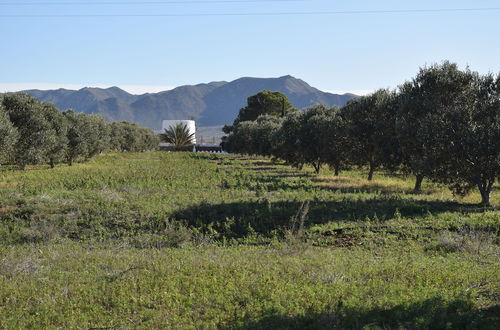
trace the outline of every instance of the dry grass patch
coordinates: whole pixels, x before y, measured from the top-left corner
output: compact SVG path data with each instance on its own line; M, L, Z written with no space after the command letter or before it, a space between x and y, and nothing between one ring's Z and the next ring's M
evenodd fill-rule
M16 206L2 206L4 207L0 207L0 214L5 214L18 209L20 208Z
M316 184L316 186L329 188L333 190L338 190L341 192L366 192L401 193L410 192L413 188L410 182L402 181L392 178L376 179L369 181L366 179L358 177L336 177L321 175L312 179Z

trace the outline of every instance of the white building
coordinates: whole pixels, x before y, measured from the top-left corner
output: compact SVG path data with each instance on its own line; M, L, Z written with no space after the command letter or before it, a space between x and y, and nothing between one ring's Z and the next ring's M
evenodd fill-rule
M163 120L162 125L162 133L169 129L170 127L174 127L179 124L185 124L188 129L190 134L193 134L193 143L196 144L196 128L195 121L193 120Z

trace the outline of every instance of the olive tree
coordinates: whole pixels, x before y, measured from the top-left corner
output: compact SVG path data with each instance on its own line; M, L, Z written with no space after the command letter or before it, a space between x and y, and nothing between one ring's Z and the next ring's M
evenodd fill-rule
M270 156L274 155L275 149L274 151L273 137L280 128L282 120L281 118L269 115L263 115L258 117L255 121L248 121L240 122L227 137L225 141L224 149L230 152L255 155Z
M0 103L0 164L6 161L8 161L12 158L12 154L13 148L18 138L18 133L16 129L10 121L9 117Z
M350 161L355 164L362 165L369 164L369 169L368 180L372 180L375 169L380 166L392 167L396 166L399 161L400 156L399 145L395 132L395 126L397 106L395 93L389 90L381 89L370 95L361 97L350 101L341 109L341 116L346 120L349 137L349 142L351 146Z
M283 120L282 118L270 115L263 115L259 116L255 122L253 134L254 148L256 154L264 156L273 156L275 151L274 149L273 140L274 136L277 132L281 126Z
M108 124L104 121L103 117L95 114L88 115L84 115L84 126L88 147L87 154L84 156L87 160L109 149L110 145L110 128Z
M20 169L25 169L26 165L31 164L39 164L47 160L51 151L57 143L57 135L53 126L46 116L43 108L44 104L32 97L26 94L20 93L14 94L10 93L3 96L1 101L10 121L17 130L18 134L18 138L14 144L12 153L13 159Z
M429 154L440 163L431 170L431 177L436 181L447 183L454 192L464 196L476 186L481 195L481 205L490 206L490 197L495 181L500 177L500 75L496 77L490 74L483 76L473 73L474 79L469 89L459 96L453 106L445 107L439 115L428 116L424 124L423 133L429 136Z
M225 150L231 153L246 154L255 155L256 151L254 147L255 128L256 124L252 121L244 121L235 126L234 125L232 130L229 135L225 137L224 142L224 150Z
M51 168L54 168L56 163L60 162L64 160L66 155L68 144L68 124L65 116L53 105L49 103L42 103L42 110L46 118L49 122L55 134L55 140L48 150L47 157Z
M330 115L331 110L322 105L318 105L309 108L299 113L298 118L299 124L297 134L297 146L303 162L307 163L312 165L316 173L320 172L321 168L327 161L329 157L327 147L330 139L326 125L327 119Z
M149 150L153 150L157 148L159 143L159 138L151 129L139 126L138 124L122 121L120 122L114 122L109 124L109 131L110 135L109 150L118 151L126 151L139 152Z
M332 108L327 114L326 116L319 116L312 119L317 121L317 129L323 135L322 143L324 144L323 151L324 155L322 156L327 164L334 170L335 177L339 175L340 169L348 163L348 159L351 148L348 137L346 120L340 115L340 109L336 108Z
M126 150L126 136L128 128L128 123L123 121L118 122L113 122L109 124L110 134L110 142L109 146L110 150L115 151L119 151L121 152Z
M67 136L68 140L68 146L66 154L66 162L71 166L73 162L79 159L83 159L87 160L96 155L106 150L109 146L109 127L99 115L89 115L68 110L64 114L68 124Z
M288 163L298 168L302 168L306 161L302 153L299 135L301 128L301 119L300 112L292 112L285 117L278 131L273 136L273 140L272 142L275 156L284 160Z
M406 170L416 176L414 191L419 192L424 177L430 177L434 171L440 167L443 163L438 156L449 157L442 153L436 154L431 146L430 139L441 132L442 127L437 127L432 131L425 128L428 124L433 125L441 122L441 116L449 109L460 107L464 100L463 96L470 87L474 77L470 71L462 71L458 69L457 65L449 62L443 62L442 64L421 68L416 77L399 87L399 107L396 125L396 129L403 156L402 162Z
M150 128L142 127L138 126L137 130L139 131L140 135L140 139L139 148L135 151L149 151L158 149L159 144L160 140L159 136L154 133Z
M68 124L67 139L68 137L68 146L66 154L66 160L68 165L72 166L74 161L81 157L85 157L88 153L88 144L86 138L86 132L84 127L85 119L84 121L85 114L76 112L72 110L68 110L63 112Z

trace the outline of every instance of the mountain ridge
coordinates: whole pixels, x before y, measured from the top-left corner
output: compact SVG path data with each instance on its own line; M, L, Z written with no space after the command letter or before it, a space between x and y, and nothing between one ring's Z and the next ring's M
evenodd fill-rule
M42 101L51 102L61 109L73 109L80 112L100 114L110 121L126 120L156 129L160 128L162 119L196 119L199 126L213 126L229 124L236 118L239 110L246 105L246 99L262 90L279 91L286 95L294 107L301 109L318 104L323 104L327 106L342 106L349 100L358 96L349 93L343 94L336 94L325 92L311 86L301 79L287 75L276 78L266 78L244 77L228 82L224 81L215 81L193 85L187 85L179 86L173 89L155 93L133 94L114 86L108 88L86 87L76 90L63 89L47 90L32 89L23 91Z

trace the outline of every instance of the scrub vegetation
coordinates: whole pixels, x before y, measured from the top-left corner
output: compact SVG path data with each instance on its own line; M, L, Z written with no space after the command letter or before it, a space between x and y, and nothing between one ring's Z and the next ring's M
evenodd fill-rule
M334 170L324 169L320 175L306 164L302 170L264 157L166 152L98 154L87 162L68 165L27 165L25 170L0 170L0 328L192 328L257 329L261 328L360 329L426 328L437 329L498 329L500 325L500 210L478 204L482 199L478 191L463 197L455 197L445 185L424 181L420 194L413 194L413 178L380 170L375 172L371 181L366 180L366 168L354 167L335 176ZM500 205L499 187L493 187L491 205Z

